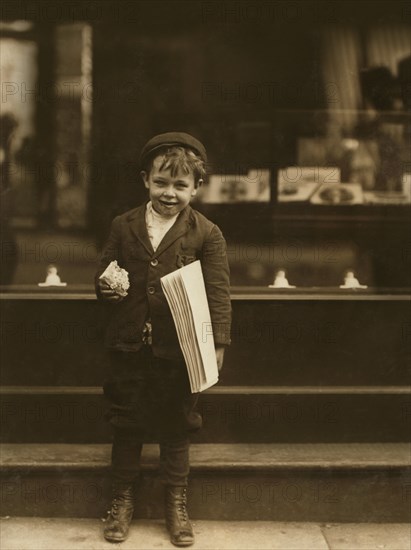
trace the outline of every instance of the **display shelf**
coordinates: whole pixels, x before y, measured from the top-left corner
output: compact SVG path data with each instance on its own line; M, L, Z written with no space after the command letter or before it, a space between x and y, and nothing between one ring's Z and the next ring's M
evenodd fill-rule
M196 209L209 215L211 219L230 215L230 222L233 215L244 223L244 215L252 217L256 215L268 217L274 220L280 220L291 221L299 223L310 222L320 223L325 222L345 223L360 222L383 223L387 222L394 223L411 223L411 204L392 204L368 205L364 204L352 205L314 205L307 202L303 203L278 203L272 204L253 202L248 203L206 204L195 204Z
M378 288L356 289L341 289L337 287L301 287L293 289L277 289L260 286L232 286L231 291L231 300L236 301L338 301L344 300L351 301L411 301L411 288ZM97 300L92 285L77 285L73 284L63 288L40 288L35 285L12 285L8 287L0 287L0 300Z
M279 219L300 222L316 221L320 223L324 222L345 223L361 222L380 223L411 223L411 205L407 204L391 205L358 205L342 206L299 204L277 204L273 209L273 215L275 219Z

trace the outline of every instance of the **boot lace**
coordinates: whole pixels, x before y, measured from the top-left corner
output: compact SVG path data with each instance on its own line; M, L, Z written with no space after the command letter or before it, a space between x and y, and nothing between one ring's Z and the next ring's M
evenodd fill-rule
M178 504L177 509L181 518L184 523L187 523L188 519L188 515L186 505L186 490L185 488L182 492L182 498L178 500Z
M107 511L107 514L113 518L113 519L117 519L118 518L119 510L120 499L118 497L114 497L114 500L113 498L111 509Z

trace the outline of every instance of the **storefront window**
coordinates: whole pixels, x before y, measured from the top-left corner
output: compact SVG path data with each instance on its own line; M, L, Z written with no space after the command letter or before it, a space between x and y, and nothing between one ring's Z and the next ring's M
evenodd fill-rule
M9 266L3 284L36 284L44 278L48 263L57 264L67 285L91 285L96 262L112 218L145 200L145 191L139 176L138 151L149 136L175 128L194 133L206 143L210 159L209 176L194 205L222 228L228 243L233 285L269 286L277 272L285 270L297 286L338 287L348 269L354 271L369 287L408 287L411 184L409 77L410 66L409 27L400 21L306 25L293 20L280 25L274 21L186 24L180 21L177 34L166 27L136 27L106 20L93 27L85 21L49 25L46 47L43 30L26 21L21 30L11 23L3 27L2 47L3 139L1 152L4 204L3 258ZM33 262L24 250L35 250Z

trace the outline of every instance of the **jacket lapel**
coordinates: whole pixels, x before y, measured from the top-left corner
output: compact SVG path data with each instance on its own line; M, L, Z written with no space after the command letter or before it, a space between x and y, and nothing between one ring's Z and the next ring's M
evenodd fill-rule
M131 213L128 219L130 224L130 228L132 232L146 250L151 257L154 253L154 251L149 238L146 225L145 216L147 202L142 205Z
M190 219L191 207L187 206L180 214L174 224L166 234L160 243L155 253L148 235L145 218L146 208L147 203L145 203L131 213L128 219L132 233L139 241L146 250L150 256L159 255L172 245L174 242L188 231L190 226Z
M174 224L170 229L165 235L159 245L156 251L157 256L161 254L173 244L174 242L188 231L190 226L190 219L191 207L187 206L180 214Z

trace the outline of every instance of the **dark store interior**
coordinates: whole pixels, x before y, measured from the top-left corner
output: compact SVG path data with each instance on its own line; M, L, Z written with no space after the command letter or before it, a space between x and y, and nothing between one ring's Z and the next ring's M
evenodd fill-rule
M104 2L46 2L4 3L1 39L7 66L3 81L2 185L4 285L22 285L40 282L49 263L56 263L67 282L87 285L91 281L96 259L113 217L141 203L146 197L139 173L138 152L150 135L174 129L190 132L206 143L209 156L208 174L226 176L221 194L207 201L207 182L195 206L221 227L228 241L233 285L269 285L276 269L284 268L297 286L337 287L346 269L353 269L366 285L380 288L409 286L410 184L410 109L409 90L410 58L408 10L402 2ZM291 200L302 166L311 169L311 178L355 184L362 194L361 200ZM259 194L246 178L250 170L256 171L265 190ZM278 183L280 171L285 169L288 180L282 193ZM13 46L18 53L13 62L6 56ZM63 243L83 243L75 249Z

